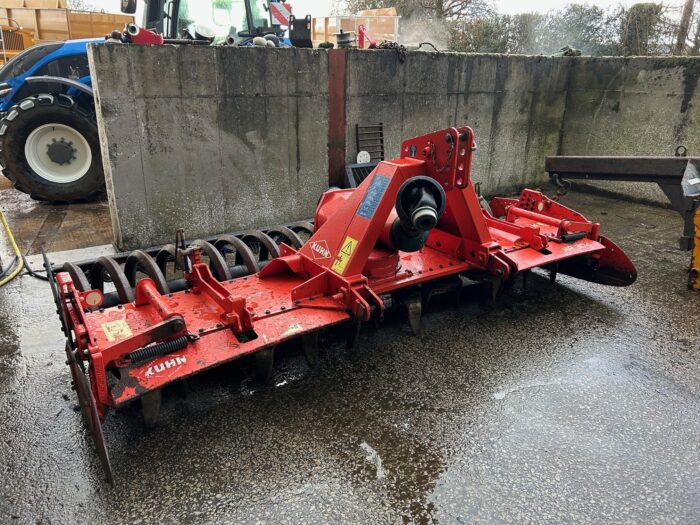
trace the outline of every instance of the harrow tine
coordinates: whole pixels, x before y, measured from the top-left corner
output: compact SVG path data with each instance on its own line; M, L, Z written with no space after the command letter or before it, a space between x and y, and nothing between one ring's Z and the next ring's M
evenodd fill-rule
M143 394L140 399L141 399L142 414L146 426L151 427L151 428L156 426L158 422L160 414L162 399L162 389L156 389Z
M414 335L419 337L423 334L422 311L422 299L420 295L407 298L404 302L407 310L409 324Z
M257 380L262 383L267 383L272 379L274 364L274 346L268 347L258 351L254 354L255 358L255 371Z
M490 293L489 295L490 303L492 306L496 304L497 297L502 287L503 283L503 278L496 276L490 276Z
M316 331L311 333L305 334L302 337L303 352L310 367L314 367L318 361L319 355L319 332Z
M556 262L549 266L549 277L550 283L555 283L559 269L559 264L560 263Z
M349 323L349 324L346 342L346 348L350 349L354 348L358 340L362 324L362 317L364 316L365 310L361 304L358 308L358 312L356 316Z

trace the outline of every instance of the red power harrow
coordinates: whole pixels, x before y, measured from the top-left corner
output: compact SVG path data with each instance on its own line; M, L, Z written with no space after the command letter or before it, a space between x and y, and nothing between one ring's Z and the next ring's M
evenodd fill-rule
M144 278L135 285L135 300L103 309L101 290L76 285L75 272L59 272L51 282L67 338L66 351L75 389L110 482L113 478L100 424L108 410L141 398L145 421L154 420L160 406L160 389L166 385L252 353L263 369L271 367L275 345L300 337L309 356L313 354L319 330L351 320L356 328L399 301L407 305L413 331L420 330L421 296L460 275L476 280L491 279L496 289L519 273L538 267L548 269L553 280L558 272L605 285L626 286L636 281L636 268L616 244L599 235L599 225L537 192L525 189L518 199L496 198L483 210L470 179L474 137L471 128L450 128L403 142L400 159L380 163L356 190L330 190L322 196L315 215L315 232L298 250L281 243L280 254L251 276L221 281L215 278L209 266L200 261L200 246L185 247L181 237L175 259L183 269L188 288L176 293L161 293L164 286L152 278Z

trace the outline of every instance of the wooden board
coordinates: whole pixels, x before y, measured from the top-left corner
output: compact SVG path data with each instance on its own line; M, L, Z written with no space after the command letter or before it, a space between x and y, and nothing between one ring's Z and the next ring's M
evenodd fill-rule
M116 14L89 12L68 11L71 38L86 38L104 36L116 29L122 30L125 25L134 21L133 16Z
M370 9L359 11L356 15L362 17L375 16L390 17L394 17L398 16L397 8L379 8L377 9Z
M38 40L66 40L71 38L67 21L67 10L51 9L38 9L33 11L36 14L37 24L35 28L35 38Z
M22 7L41 9L55 9L59 8L59 4L58 0L24 0L24 6Z
M0 7L5 8L24 8L45 9L66 8L66 0L0 0Z
M3 0L0 6L0 18L8 18L16 21L22 29L31 32L37 42L52 40L60 40L102 37L116 29L121 30L125 25L134 21L133 16L118 14L91 12L73 11L56 7L52 8L11 7L15 4L58 5L65 4L65 0ZM8 25L5 20L2 25Z

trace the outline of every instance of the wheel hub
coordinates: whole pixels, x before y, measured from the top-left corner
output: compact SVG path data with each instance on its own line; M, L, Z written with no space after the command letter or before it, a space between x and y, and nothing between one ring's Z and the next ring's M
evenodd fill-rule
M40 177L50 182L60 184L67 184L80 180L90 169L93 159L93 154L89 143L81 131L69 125L58 123L49 123L40 126L33 130L26 139L25 148L25 156L30 168Z
M50 160L60 165L70 164L72 160L76 160L75 152L77 154L77 149L73 147L73 142L66 142L62 136L58 141L54 138L51 143L47 144L47 154Z

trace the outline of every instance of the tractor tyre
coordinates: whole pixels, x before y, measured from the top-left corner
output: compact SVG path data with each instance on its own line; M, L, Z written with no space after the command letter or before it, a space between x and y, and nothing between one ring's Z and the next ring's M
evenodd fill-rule
M93 104L78 103L73 97L62 94L41 94L24 99L9 109L0 122L0 163L4 175L12 181L16 189L28 194L35 200L68 202L92 200L104 194L105 187L101 153Z

